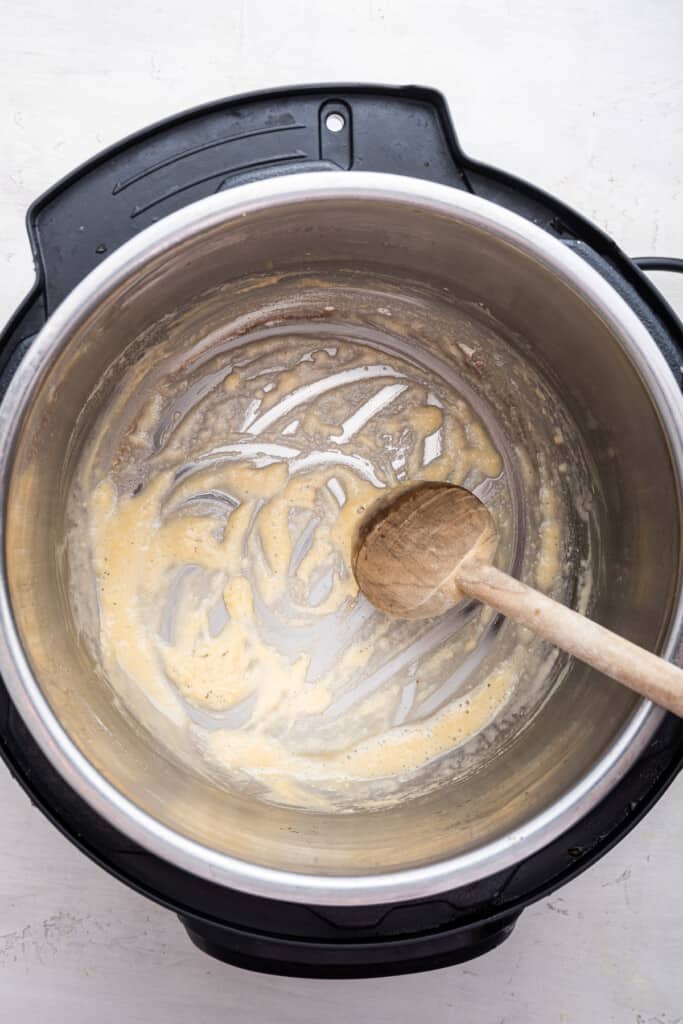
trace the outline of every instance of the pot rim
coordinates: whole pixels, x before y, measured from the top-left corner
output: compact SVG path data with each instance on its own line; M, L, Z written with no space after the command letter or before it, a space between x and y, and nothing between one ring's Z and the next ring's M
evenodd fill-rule
M214 883L262 897L319 905L365 905L420 898L468 884L506 868L546 846L588 813L627 772L654 734L665 713L647 701L640 702L617 741L592 769L557 801L518 830L480 848L424 866L366 875L320 875L270 868L210 849L162 824L115 788L84 756L60 724L32 673L13 618L7 578L4 543L9 482L15 449L31 399L45 379L54 360L73 332L107 295L143 263L167 251L188 236L278 205L340 199L385 201L410 205L491 230L536 259L573 286L607 322L645 383L658 410L680 486L683 492L683 398L664 358L642 322L608 282L574 252L531 222L489 201L451 187L392 174L320 171L252 182L202 199L150 226L112 253L67 295L42 328L19 365L0 404L0 618L0 670L12 700L36 742L66 782L105 820L155 855ZM673 659L683 639L683 611L680 587L663 654Z

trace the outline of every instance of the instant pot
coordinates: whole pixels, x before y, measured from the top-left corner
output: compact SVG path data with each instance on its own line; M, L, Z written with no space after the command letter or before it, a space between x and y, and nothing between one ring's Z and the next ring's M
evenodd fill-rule
M326 816L230 798L216 786L191 778L145 740L93 672L67 619L57 566L70 452L79 418L125 341L216 285L255 273L341 261L410 280L417 275L485 305L532 347L542 349L546 369L581 429L600 479L603 558L616 585L601 587L595 618L675 660L681 661L681 497L683 490L683 327L640 268L683 270L680 260L631 260L605 235L558 201L505 173L474 162L460 151L443 97L425 88L321 86L252 95L212 104L151 127L103 153L51 189L29 210L28 227L37 269L36 284L2 335L2 404L0 408L3 549L0 586L0 748L11 772L59 829L110 873L177 913L194 943L219 959L266 972L323 977L382 975L440 967L478 956L507 938L523 908L584 870L631 829L672 781L683 760L683 723L579 665L539 710L515 748L461 785L380 812Z

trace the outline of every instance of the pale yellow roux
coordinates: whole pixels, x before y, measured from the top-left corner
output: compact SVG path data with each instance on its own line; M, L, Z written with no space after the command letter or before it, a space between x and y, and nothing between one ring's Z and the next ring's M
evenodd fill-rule
M212 734L207 746L217 758L251 769L285 771L302 779L335 780L339 775L339 767L347 776L365 779L383 777L409 771L417 764L428 762L452 749L467 736L479 731L504 701L522 666L524 655L523 648L517 648L512 656L491 673L485 686L469 697L454 702L425 723L393 728L379 743L375 740L361 742L347 754L311 763L311 759L293 755L279 742L265 739L262 735L238 730L221 730Z
M334 749L303 753L287 743L287 724L323 714L384 643L391 645L396 625L379 618L369 639L349 644L329 671L313 685L307 679L311 655L305 650L289 658L262 637L254 604L256 594L270 608L284 596L293 552L291 511L324 514L292 582L306 593L321 564L337 564L330 591L318 605L306 605L306 616L323 618L353 605L359 595L350 565L359 518L382 492L344 465L328 465L291 475L285 460L259 469L247 461L227 463L196 472L173 490L174 507L204 488L224 488L241 502L229 515L222 536L217 535L215 517L189 514L164 516L161 509L175 477L171 467L155 472L137 495L118 495L112 475L100 480L88 499L89 538L98 591L100 641L104 664L124 673L158 709L182 726L187 714L177 695L196 708L222 712L254 699L247 726L196 732L202 755L216 766L258 778L271 798L318 807L322 798L307 786L321 781L328 791L347 788L356 779L379 779L412 773L477 734L506 702L529 657L528 647L517 646L473 691L419 722L396 726L345 744L343 734L355 715L386 717L391 688L374 692L347 721L341 720ZM415 435L407 463L410 478L463 481L474 468L483 477L497 477L502 462L485 429L466 402L457 398L449 412L425 401L426 389L410 384L416 400L401 418L390 407L381 414L381 431L394 435L407 423ZM519 457L528 483L536 488L544 513L534 572L537 585L549 590L561 569L562 522L556 496L524 451ZM320 350L312 358L280 373L270 391L234 370L221 383L226 395L236 395L250 384L260 400L259 416L306 382L312 373L331 372L335 360ZM208 572L211 586L199 601L186 593L175 611L176 628L172 644L160 636L160 609L174 573L188 565ZM278 423L275 434L298 417L310 435L338 433L346 414L330 420L331 407L322 418L317 409L297 408ZM156 395L141 410L127 438L134 445L143 444L159 416L160 400ZM458 648L447 644L424 657L423 672L446 671ZM375 418L356 433L344 452L373 449L379 428ZM426 467L420 463L425 438L442 428L443 452ZM228 617L216 636L207 629L209 610L221 597ZM193 435L191 420L177 430L172 444L176 449ZM329 488L332 480L343 486L346 502L339 508ZM461 644L462 654L475 649L478 633L470 631ZM376 353L359 349L361 365L376 358ZM492 616L485 610L478 618L479 633ZM257 534L261 553L252 547Z

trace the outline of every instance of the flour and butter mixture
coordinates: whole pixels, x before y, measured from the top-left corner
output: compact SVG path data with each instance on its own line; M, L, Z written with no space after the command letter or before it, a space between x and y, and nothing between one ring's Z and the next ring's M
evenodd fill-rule
M457 314L445 300L406 298L383 285L342 276L334 280L264 278L205 298L210 330L182 311L137 345L110 377L97 428L83 448L71 502L70 567L74 614L102 670L129 711L170 750L220 782L275 802L330 810L376 805L427 790L452 772L472 770L538 707L562 668L564 657L518 628L471 602L432 622L390 622L360 596L350 566L357 525L375 500L397 485L424 479L465 484L489 504L500 534L497 563L562 599L588 600L587 562L577 560L589 532L586 494L577 513L566 477L579 458L568 423L540 378L520 359L506 366L504 348L481 310Z

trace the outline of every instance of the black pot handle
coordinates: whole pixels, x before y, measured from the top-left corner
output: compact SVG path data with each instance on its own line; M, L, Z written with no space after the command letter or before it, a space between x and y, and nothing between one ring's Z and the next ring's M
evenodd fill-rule
M295 87L229 98L178 114L120 142L89 160L35 201L28 212L27 223L44 303L44 316L48 315L84 276L124 242L155 221L203 197L257 179L316 170L381 171L427 179L462 189L468 189L460 150L443 95L429 88L345 84Z
M181 915L180 919L193 943L204 952L224 962L263 973L316 978L361 978L389 976L445 967L471 960L493 949L510 936L520 912L508 912L496 918L432 932L374 941L359 934L354 940L345 935L337 940L318 942L261 934L239 928Z
M58 304L96 265L141 229L198 199L255 179L316 170L384 171L431 180L465 190L469 188L464 169L464 157L457 142L444 96L435 90L417 86L393 87L368 84L332 84L283 88L232 97L180 113L123 140L84 163L38 198L27 212L27 227L37 273L35 286L0 335L0 374L11 377L10 357L22 353Z
M660 271L664 272L683 273L683 259L668 257L637 257L632 260L641 270L649 272L656 272Z

